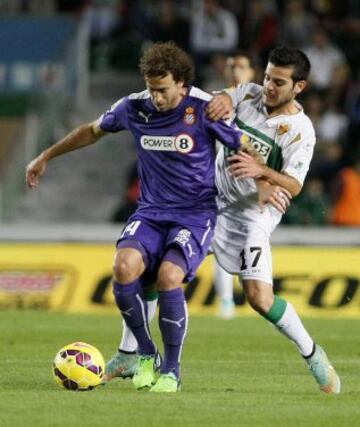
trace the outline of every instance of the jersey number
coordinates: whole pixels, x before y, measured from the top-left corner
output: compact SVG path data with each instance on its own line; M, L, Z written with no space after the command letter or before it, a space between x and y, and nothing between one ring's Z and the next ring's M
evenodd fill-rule
M258 263L259 259L261 255L262 249L261 247L250 247L250 251L251 253L255 252L255 256L252 263L251 267L256 267ZM240 270L246 270L248 267L246 263L245 254L245 249L243 249L240 254L241 264Z
M120 237L123 238L125 235L126 234L130 236L134 235L139 226L140 226L141 222L142 221L134 221L130 223L125 227L125 228L122 233Z

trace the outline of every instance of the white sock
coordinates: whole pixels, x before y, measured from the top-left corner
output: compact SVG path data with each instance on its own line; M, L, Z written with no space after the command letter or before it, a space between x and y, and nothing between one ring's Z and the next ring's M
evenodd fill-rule
M227 272L220 266L216 260L214 265L215 271L215 289L218 296L222 301L233 301L233 276Z
M287 302L287 305L284 313L280 320L275 325L279 331L289 338L297 347L302 356L309 356L313 350L314 342L306 330L302 322L291 303Z
M138 346L137 341L135 337L129 328L126 324L124 320L122 321L123 325L122 336L121 341L119 345L119 350L127 352L135 352ZM147 301L148 319L148 324L153 319L156 312L157 304L157 299L153 299L155 300Z

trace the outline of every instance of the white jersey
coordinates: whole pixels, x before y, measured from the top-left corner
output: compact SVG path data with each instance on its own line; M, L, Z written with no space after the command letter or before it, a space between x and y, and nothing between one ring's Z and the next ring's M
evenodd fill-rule
M302 185L308 171L315 144L315 133L310 119L305 115L301 106L297 104L299 112L292 115L281 115L269 118L262 100L263 87L252 83L248 83L227 91L232 98L235 111L235 122L242 131L249 137L249 141L262 157L270 168L293 177ZM268 204L262 214L259 209L256 183L254 179L243 179L231 177L227 170L227 156L231 154L230 150L222 148L218 154L216 164L216 183L219 190L218 203L220 218L224 217L247 224L253 224L262 229L266 234L270 234L281 220L281 213Z

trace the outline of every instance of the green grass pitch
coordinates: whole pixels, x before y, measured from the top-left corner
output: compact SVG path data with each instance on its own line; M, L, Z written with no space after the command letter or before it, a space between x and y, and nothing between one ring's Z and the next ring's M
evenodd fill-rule
M318 342L326 349L342 380L342 392L339 396L321 394L293 345L278 333L261 318L239 318L229 321L206 317L190 317L189 331L184 351L182 368L183 386L181 392L173 395L154 395L147 392L134 390L130 380L116 379L106 386L82 393L63 390L54 383L51 371L53 357L62 346L76 340L88 342L98 347L108 360L118 345L120 322L119 316L66 315L35 312L1 312L0 317L0 409L0 427L60 427L85 426L168 427L272 426L281 427L360 426L360 389L359 385L360 357L359 338L360 320L323 320L305 319L304 323ZM153 322L152 327L156 340L160 343L157 324Z

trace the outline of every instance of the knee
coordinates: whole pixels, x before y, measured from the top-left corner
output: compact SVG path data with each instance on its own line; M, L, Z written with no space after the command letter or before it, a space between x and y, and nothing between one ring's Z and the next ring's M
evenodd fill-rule
M114 279L118 282L122 284L128 284L134 282L141 274L141 259L137 257L133 257L126 254L119 253L115 258L113 269Z
M168 291L176 288L180 286L182 282L184 275L180 267L178 267L169 263L165 263L160 266L157 278L157 287L159 291Z
M266 290L266 291L260 287L253 286L244 291L248 302L252 308L260 314L264 315L268 313L274 301L274 296L272 291Z

